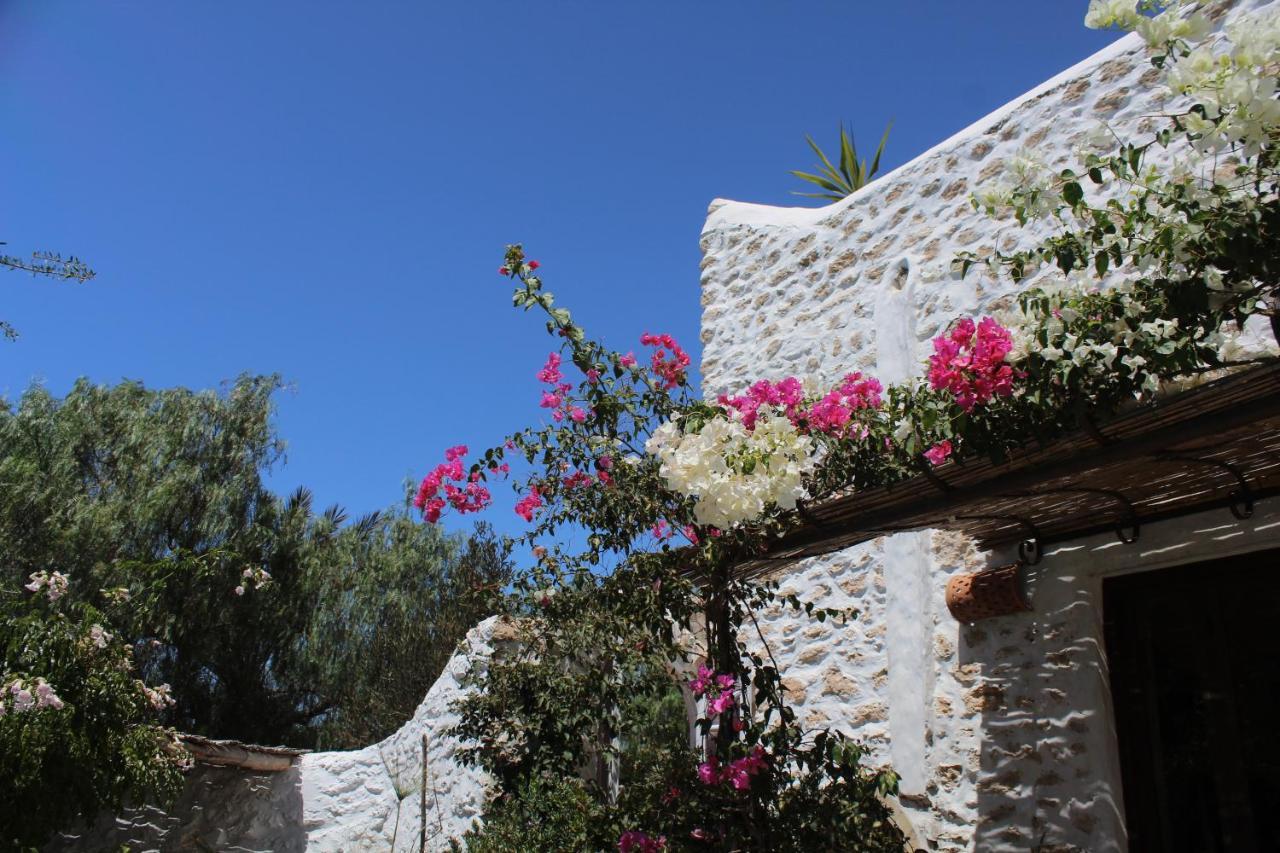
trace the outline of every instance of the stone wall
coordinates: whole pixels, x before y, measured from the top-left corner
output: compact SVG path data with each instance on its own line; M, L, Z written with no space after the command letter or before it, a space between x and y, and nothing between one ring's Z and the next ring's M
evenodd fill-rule
M257 773L232 768L198 765L189 775L181 797L167 812L148 805L101 817L93 826L61 835L46 850L89 853L126 846L135 851L202 849L268 853L354 853L358 851L408 853L420 850L423 734L429 737L427 819L428 850L449 850L449 839L460 837L482 813L488 790L485 775L454 760L458 743L443 734L458 720L452 704L466 692L465 677L473 662L484 663L502 639L504 626L495 616L471 631L409 721L390 738L361 750L311 753L301 756L287 772Z
M862 618L848 625L810 624L776 611L761 626L804 720L843 727L873 747L873 760L890 763L902 775L902 801L918 835L936 850L1124 850L1123 810L1101 639L1100 578L1107 573L1155 568L1171 554L1183 562L1222 547L1204 530L1225 530L1234 547L1264 547L1280 537L1274 525L1210 516L1144 528L1142 549L1089 540L1050 553L1036 571L1035 612L966 629L951 618L942 599L947 576L1014 557L981 553L957 534L929 531L886 537L790 568L783 577L784 590L829 606L860 608ZM974 211L969 197L982 183L998 179L1008 159L1023 148L1033 148L1051 166L1075 165L1075 153L1088 130L1100 120L1133 137L1150 131L1165 102L1137 37L1125 37L842 201L823 208L780 208L716 200L702 233L703 377L705 396L738 390L756 379L812 375L827 385L853 369L868 372L887 383L922 374L931 339L958 315L995 313L1014 304L1015 284L971 271L964 280L949 272L955 253L1030 245L1042 233ZM1270 0L1212 3L1215 19L1276 5Z

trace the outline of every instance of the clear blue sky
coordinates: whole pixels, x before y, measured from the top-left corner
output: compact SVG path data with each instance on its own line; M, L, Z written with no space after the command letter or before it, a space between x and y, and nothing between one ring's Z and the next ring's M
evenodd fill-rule
M495 273L504 243L522 240L543 264L547 284L592 332L625 351L643 330L671 332L697 354L699 230L714 196L784 205L802 203L787 169L811 167L805 132L831 148L839 119L849 120L867 149L894 118L886 164L898 165L1117 37L1083 29L1084 0L845 2L795 0L339 2L328 0L213 3L0 0L0 237L12 252L49 247L90 260L100 277L86 286L53 284L14 274L0 276L0 315L22 332L18 344L0 343L0 394L14 398L35 379L62 393L78 375L109 384L130 377L154 386L211 387L242 372L281 372L293 388L279 399L278 427L289 443L288 460L272 477L277 489L311 486L320 504L339 502L356 514L394 503L408 474L420 475L453 442L482 447L540 414L534 374L549 348L541 325L509 308L508 289ZM517 523L504 490L489 515L505 529Z

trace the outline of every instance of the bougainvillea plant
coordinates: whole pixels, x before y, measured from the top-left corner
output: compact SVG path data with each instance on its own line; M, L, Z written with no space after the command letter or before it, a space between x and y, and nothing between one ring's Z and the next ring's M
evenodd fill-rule
M464 757L491 771L500 785L487 828L472 838L480 848L559 808L591 818L566 822L584 850L898 850L905 843L884 801L897 787L891 771L863 766L864 749L836 729L806 729L788 703L758 615L785 606L820 620L852 616L779 595L776 583L744 577L735 568L767 556L771 542L802 523L807 503L908 478L970 455L1001 455L1164 393L1180 381L1257 361L1239 350L1238 335L1249 317L1274 315L1278 274L1276 141L1280 115L1275 79L1280 66L1280 23L1274 13L1237 22L1217 35L1187 4L1109 1L1090 5L1088 24L1138 29L1177 104L1151 142L1137 146L1110 135L1111 153L1087 152L1079 169L1048 176L1031 153L1012 162L1009 182L983 187L974 202L995 215L1057 219L1061 230L1029 252L957 259L958 276L979 264L1019 281L1057 269L1063 283L1024 290L1016 318L960 317L938 337L918 379L889 386L854 371L831 382L798 377L757 381L738 394L701 401L690 388L688 354L668 335L644 334L648 363L591 340L552 296L520 245L509 246L500 272L514 283L514 307L540 311L557 346L536 374L549 422L521 430L466 464L469 449L455 446L424 481L416 503L430 521L492 504L491 483L506 479L516 488L515 512L531 525L521 540L535 558L498 605L516 631L507 647L473 673L478 690L460 705ZM674 691L694 710L694 737L648 746L644 763L624 760L647 737L635 723Z

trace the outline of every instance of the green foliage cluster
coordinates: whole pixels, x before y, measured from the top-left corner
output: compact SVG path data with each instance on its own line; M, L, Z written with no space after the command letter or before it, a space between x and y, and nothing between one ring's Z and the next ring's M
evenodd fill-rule
M36 677L44 678L56 691L64 706L17 711L12 693L3 697L7 710L0 722L0 845L33 846L43 843L53 831L81 815L120 805L127 797L145 793L163 800L179 790L184 753L171 730L161 727L134 669L130 647L114 636L93 641L91 628L110 622L109 615L86 605L50 604L37 594L20 617L0 619L0 649L3 653L0 686L22 679L29 687ZM5 590L6 604L20 594Z
M93 278L96 274L87 264L74 256L64 257L57 253L44 251L33 252L29 259L15 256L0 251L0 267L23 272L36 276L65 280L71 280L82 283ZM0 320L0 336L14 341L18 336L16 329L8 322ZM2 240L0 246L6 245Z
M150 683L171 683L177 703L168 721L185 731L257 742L343 748L388 734L407 719L466 630L485 614L478 592L500 584L508 570L491 533L484 530L470 543L413 523L403 507L352 521L336 506L316 513L304 488L282 499L265 488L262 474L284 451L271 425L271 396L280 385L276 377L244 377L223 393L148 389L132 381L108 388L79 381L61 400L36 386L0 413L0 561L14 590L34 571L57 570L72 576L71 600L102 607L111 589L126 588L131 600L115 627L135 645L138 664ZM244 572L265 572L270 580L260 588L245 579Z
M497 796L486 811L484 826L468 832L459 844L455 843L452 850L470 853L508 853L519 850L558 851L595 851L615 848L617 835L607 810L581 780L551 776L532 776L511 793Z

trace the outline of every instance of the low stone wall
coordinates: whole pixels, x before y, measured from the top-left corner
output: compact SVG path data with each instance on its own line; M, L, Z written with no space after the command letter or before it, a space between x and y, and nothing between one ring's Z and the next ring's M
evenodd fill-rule
M189 774L182 796L167 812L147 805L100 817L91 827L62 834L45 850L86 853L129 847L132 851L207 850L276 853L352 853L356 851L418 853L421 835L422 737L427 735L429 779L426 819L429 851L448 850L450 839L460 837L481 814L489 791L485 774L454 761L458 743L444 734L458 719L451 706L466 693L465 677L474 661L484 665L501 639L503 626L496 616L473 628L407 723L388 739L360 750L303 754L287 771L272 773L249 772L234 768L199 765Z

